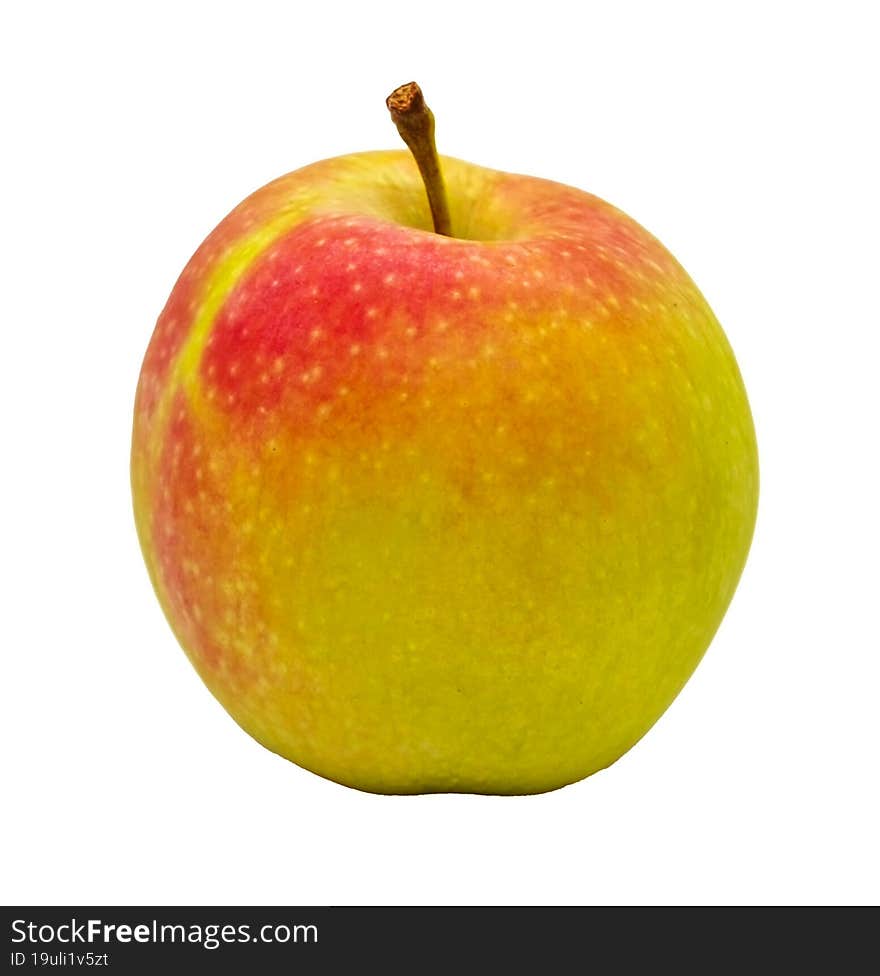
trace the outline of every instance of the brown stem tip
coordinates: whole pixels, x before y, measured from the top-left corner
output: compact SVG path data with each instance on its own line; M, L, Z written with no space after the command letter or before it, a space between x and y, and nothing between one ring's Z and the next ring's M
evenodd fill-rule
M397 115L406 115L414 111L423 111L427 109L422 91L416 82L411 82L400 86L391 93L386 100L386 105L397 123Z
M435 232L447 236L452 236L448 205L434 137L434 116L426 104L418 83L411 82L396 88L386 100L386 104L401 137L411 151L420 171L427 194Z

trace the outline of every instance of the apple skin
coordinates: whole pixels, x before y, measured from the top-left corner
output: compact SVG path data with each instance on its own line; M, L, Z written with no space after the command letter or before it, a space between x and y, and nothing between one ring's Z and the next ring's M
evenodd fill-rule
M265 747L333 781L377 793L466 792L512 794L542 792L580 779L616 761L655 723L691 675L719 625L744 566L757 512L758 466L753 423L737 363L718 322L694 283L657 240L610 204L573 188L442 158L455 239L433 234L421 179L408 152L361 153L320 162L273 181L232 210L195 253L172 291L146 352L136 396L131 467L136 524L147 566L164 613L200 677L236 721Z

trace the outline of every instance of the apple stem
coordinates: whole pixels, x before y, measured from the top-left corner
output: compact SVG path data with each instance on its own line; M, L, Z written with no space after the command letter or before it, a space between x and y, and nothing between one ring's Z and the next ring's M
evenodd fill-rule
M417 164L426 190L435 232L445 236L452 236L448 205L434 137L434 116L426 104L418 83L410 82L395 89L385 102L399 133L411 152Z

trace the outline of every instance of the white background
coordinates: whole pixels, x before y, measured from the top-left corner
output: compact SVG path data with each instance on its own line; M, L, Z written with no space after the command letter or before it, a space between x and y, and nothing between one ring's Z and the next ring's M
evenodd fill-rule
M5 4L0 32L4 139L0 220L2 456L2 899L5 904L686 903L876 902L880 893L878 853L878 362L880 358L876 11L871 3L730 4L440 3L263 3ZM153 323L186 259L216 222L249 191L284 172L332 154L399 144L382 102L393 86L419 79L437 116L441 151L480 163L568 182L610 199L656 233L691 272L726 327L750 391L762 460L762 499L753 552L732 607L706 658L671 710L639 745L610 770L554 794L516 799L466 796L376 797L335 786L268 753L242 733L207 692L175 643L149 585L133 529L128 480L130 421L136 379Z

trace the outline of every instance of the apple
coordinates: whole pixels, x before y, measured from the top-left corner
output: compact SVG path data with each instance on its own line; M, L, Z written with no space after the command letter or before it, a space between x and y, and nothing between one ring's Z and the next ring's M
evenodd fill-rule
M721 327L691 278L655 238L618 209L579 189L435 156L432 119L415 85L395 91L388 106L416 157L404 151L365 152L322 161L281 177L248 197L217 226L187 264L161 313L143 363L135 402L131 470L136 525L150 577L172 629L202 680L240 726L270 750L338 783L380 793L462 792L520 794L551 790L607 767L639 740L672 702L702 657L726 611L746 560L756 516L758 469L754 429L741 374Z

